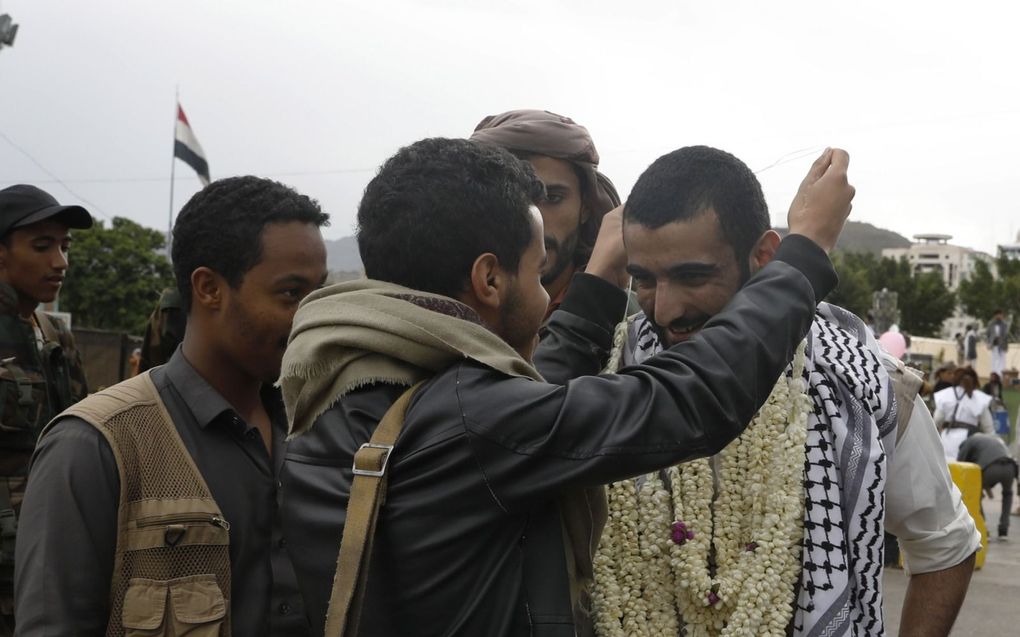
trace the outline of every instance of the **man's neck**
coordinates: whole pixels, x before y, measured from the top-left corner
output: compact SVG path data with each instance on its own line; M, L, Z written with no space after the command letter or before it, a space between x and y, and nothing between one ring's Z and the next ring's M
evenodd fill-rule
M253 378L222 358L215 347L211 347L190 325L181 348L184 356L200 376L222 396L245 421L250 421L252 415L263 409L261 402L260 392L262 383L257 379Z
M23 319L28 321L32 320L36 310L40 306L37 301L29 299L25 299L19 296L17 306L18 315Z

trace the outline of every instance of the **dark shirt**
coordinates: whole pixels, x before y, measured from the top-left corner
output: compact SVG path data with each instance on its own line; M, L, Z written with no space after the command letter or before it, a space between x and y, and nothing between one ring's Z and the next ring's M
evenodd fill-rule
M166 366L152 369L152 379L179 432L230 527L232 634L243 636L308 634L308 624L281 529L279 474L284 458L286 419L279 391L266 386L261 397L273 423L272 459L256 427L243 421L225 399L198 374L179 349ZM111 448L101 433L83 420L67 417L42 438L36 452L21 517L16 562L16 612L19 635L104 635L108 619L111 578L117 534L117 515L120 488L117 467Z
M959 448L957 459L962 462L971 462L977 464L984 470L996 462L1011 462L1008 449L1002 439L998 435L979 433L975 433L964 441Z
M996 399L1003 400L1003 388L1001 383L995 383L989 382L982 387L982 391Z
M932 390L934 394L943 389L954 386L952 382L946 381L940 379L936 381L936 382Z

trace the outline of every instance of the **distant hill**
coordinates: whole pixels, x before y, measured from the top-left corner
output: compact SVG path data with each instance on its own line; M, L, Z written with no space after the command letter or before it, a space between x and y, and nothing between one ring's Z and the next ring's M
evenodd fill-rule
M880 255L883 248L895 248L910 247L911 241L899 234L864 222L848 221L838 241L837 249L845 251L868 252ZM351 236L326 242L327 252L327 268L333 272L360 272L362 265L355 237ZM782 234L786 234L787 228L775 228Z
M362 264L355 236L350 236L335 240L329 240L325 241L327 250L327 269L333 272L353 272L362 270Z
M865 222L848 221L837 243L837 250L852 252L869 252L879 256L884 248L905 248L910 246L912 242L905 237L892 231L880 228ZM783 235L787 233L787 228L776 228Z

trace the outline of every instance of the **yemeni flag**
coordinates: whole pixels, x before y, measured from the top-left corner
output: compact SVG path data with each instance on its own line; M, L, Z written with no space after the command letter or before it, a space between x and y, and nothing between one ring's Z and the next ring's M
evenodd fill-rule
M192 129L179 103L178 103L174 150L174 156L180 159L196 171L203 185L208 185L210 181L209 169L205 154Z

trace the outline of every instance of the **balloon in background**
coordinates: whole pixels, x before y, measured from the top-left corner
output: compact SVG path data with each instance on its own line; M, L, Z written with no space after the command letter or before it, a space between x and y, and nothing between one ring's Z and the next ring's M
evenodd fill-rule
M888 353L897 358L902 358L906 351L906 342L904 337L901 333L889 331L881 335L879 342Z

